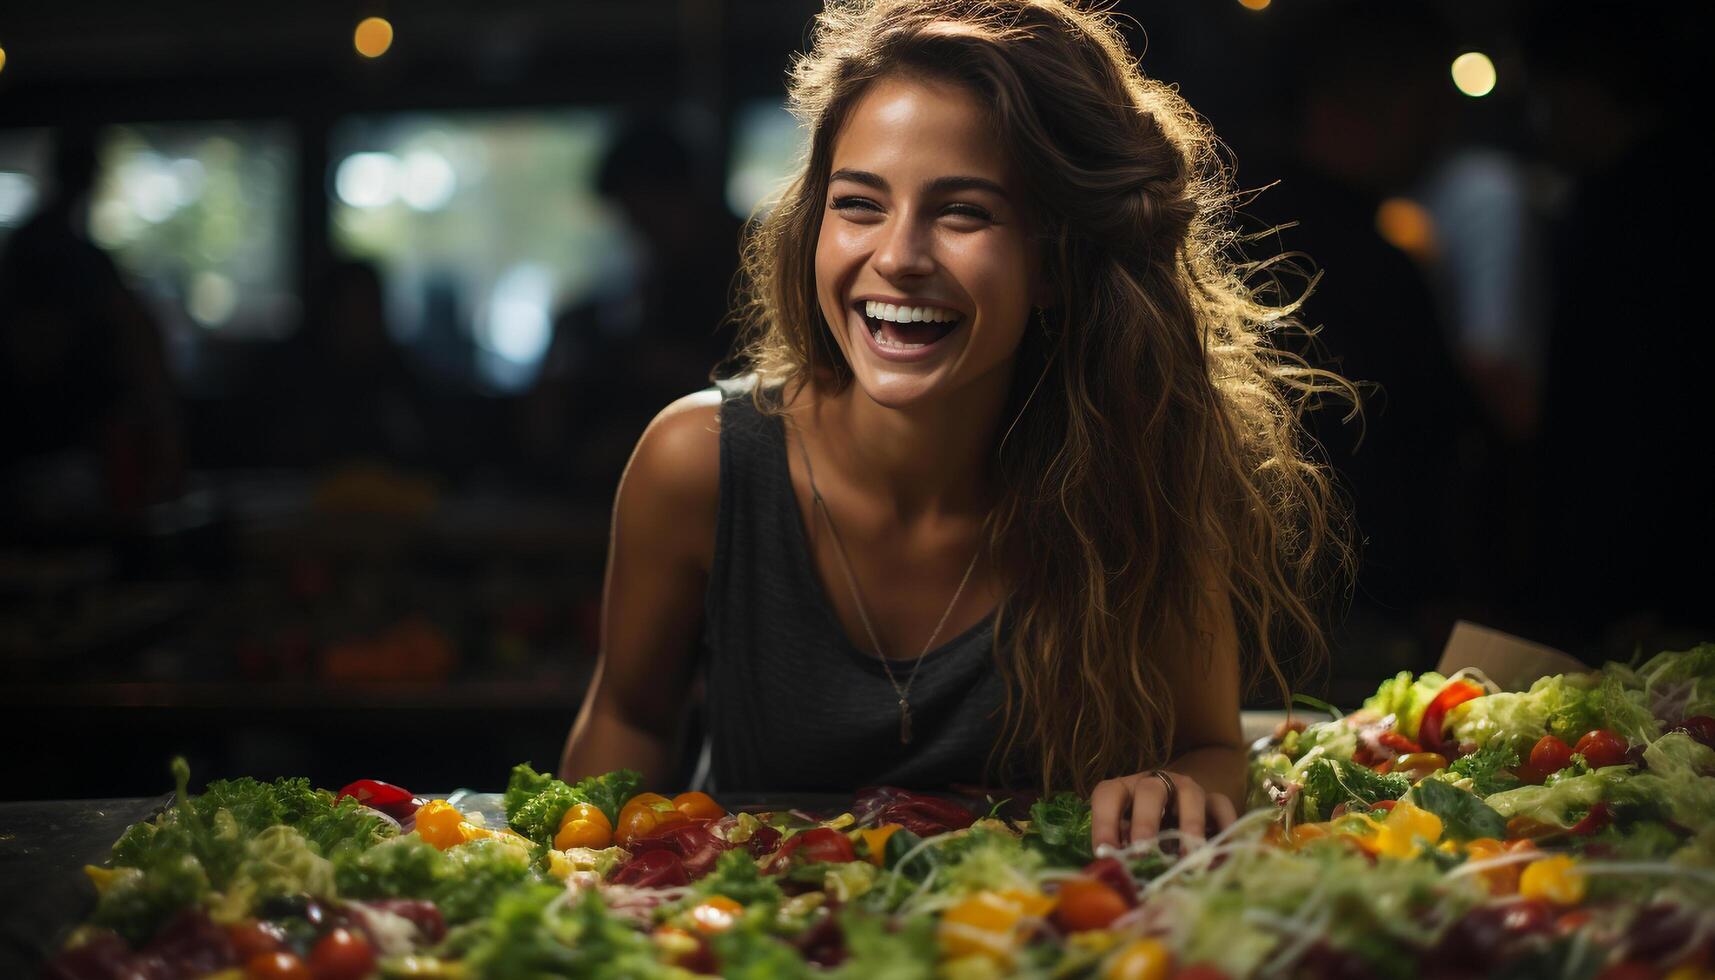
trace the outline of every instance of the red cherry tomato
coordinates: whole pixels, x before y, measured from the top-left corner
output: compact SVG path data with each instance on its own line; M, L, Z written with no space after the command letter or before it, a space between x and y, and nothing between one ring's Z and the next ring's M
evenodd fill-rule
M1229 975L1217 967L1203 963L1199 963L1186 966L1172 975L1172 980L1230 980Z
M1711 748L1715 748L1715 717L1705 716L1686 717L1674 730L1683 731L1695 740Z
M803 862L819 862L842 863L856 860L855 848L845 834L830 828L820 827L804 831L786 840L775 853L767 870L771 873L783 870L790 864L794 856L801 856Z
M855 849L849 838L844 833L828 828L814 828L803 832L795 838L799 843L797 852L802 854L807 861L816 862L850 862L856 860Z
M1537 772L1547 774L1557 772L1571 764L1572 747L1556 736L1550 734L1542 737L1531 750L1528 759L1528 765Z
M344 928L335 928L322 937L313 948L309 957L309 968L315 980L362 980L375 971L376 959L370 944L360 935Z
M257 956L286 950L285 931L279 926L268 921L247 920L225 928L240 963L246 963Z
M288 952L261 953L246 961L244 970L247 980L313 980L310 970L301 958Z
M1426 707L1419 724L1418 743L1427 751L1439 751L1446 756L1451 750L1443 743L1443 725L1447 712L1457 705L1482 696L1486 693L1482 687L1469 681L1457 680L1446 683Z
M1588 766L1592 769L1624 764L1628 746L1625 739L1612 731L1597 728L1585 734L1574 746L1574 751L1584 757Z

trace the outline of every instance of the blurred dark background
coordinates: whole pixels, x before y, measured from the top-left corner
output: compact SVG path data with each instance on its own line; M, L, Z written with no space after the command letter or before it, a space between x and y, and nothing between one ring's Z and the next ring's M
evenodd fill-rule
M7 6L0 19L0 704L15 734L0 799L159 793L171 753L187 753L198 776L306 774L327 787L368 775L425 790L498 786L513 761L553 765L593 666L609 504L630 446L659 406L698 387L733 338L724 325L743 221L792 167L801 135L782 108L783 72L819 5L730 0L255 5L87 2ZM1391 671L1432 667L1455 619L1473 619L1598 661L1713 639L1710 350L1691 230L1706 226L1694 160L1693 4L1173 2L1119 2L1146 72L1177 84L1232 149L1241 186L1267 189L1242 208L1251 258L1302 251L1324 274L1304 309L1328 365L1375 386L1365 428L1326 416L1313 423L1355 504L1366 540L1363 572L1320 694L1349 705Z

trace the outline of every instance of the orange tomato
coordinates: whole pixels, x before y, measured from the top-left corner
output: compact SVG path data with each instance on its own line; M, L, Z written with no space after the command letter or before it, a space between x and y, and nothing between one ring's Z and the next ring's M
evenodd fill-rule
M613 836L614 843L626 847L634 840L688 822L688 818L674 807L672 801L656 793L644 793L634 797L622 808Z
M1146 938L1134 941L1110 956L1102 970L1103 980L1165 980L1172 973L1173 959L1171 951L1159 940Z
M563 850L578 847L601 849L611 846L613 841L613 830L611 824L599 808L587 803L578 803L567 809L553 843L556 849Z
M1054 920L1069 932L1078 932L1104 928L1128 910L1126 902L1114 889L1096 879L1080 877L1066 880L1060 886Z
M725 896L714 895L693 907L688 912L689 921L694 928L705 934L721 932L731 928L745 910L739 902Z
M714 820L726 815L726 811L706 793L693 791L679 794L671 800L673 807L690 820Z

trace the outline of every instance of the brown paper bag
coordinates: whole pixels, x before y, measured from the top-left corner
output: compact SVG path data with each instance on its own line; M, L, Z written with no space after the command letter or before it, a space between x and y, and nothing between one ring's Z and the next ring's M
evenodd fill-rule
M1504 690L1512 691L1526 690L1536 679L1547 675L1588 672L1590 668L1581 661L1561 651L1470 622L1461 620L1456 623L1449 637L1436 670L1446 677L1467 666L1480 670Z

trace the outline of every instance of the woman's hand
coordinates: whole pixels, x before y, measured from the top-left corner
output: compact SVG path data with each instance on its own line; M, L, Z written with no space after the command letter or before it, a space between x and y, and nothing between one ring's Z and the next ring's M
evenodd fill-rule
M1097 785L1091 796L1093 845L1107 844L1117 846L1154 837L1170 819L1176 823L1185 838L1185 849L1200 845L1210 831L1219 832L1237 819L1233 801L1221 792L1207 792L1192 776L1163 770L1155 770L1103 781Z

